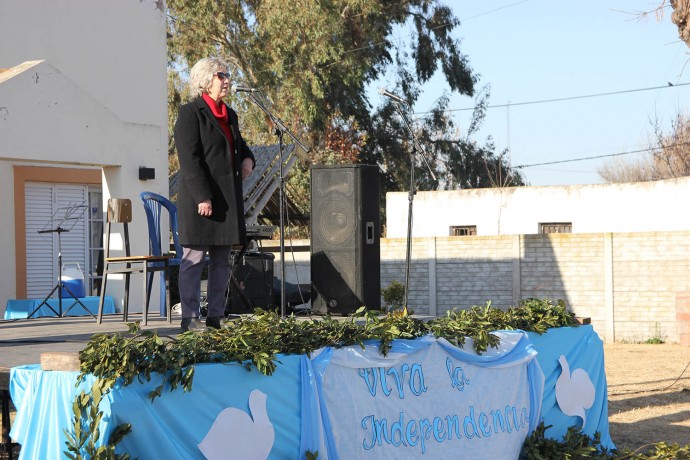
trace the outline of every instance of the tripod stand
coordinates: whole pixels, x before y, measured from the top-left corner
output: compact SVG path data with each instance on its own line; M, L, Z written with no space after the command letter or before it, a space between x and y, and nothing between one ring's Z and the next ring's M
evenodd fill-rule
M58 280L56 284L50 292L43 300L27 317L27 319L32 318L44 305L58 317L65 317L76 305L80 306L96 320L96 317L79 299L72 291L69 286L64 283L62 277L62 253L61 234L70 231L70 229L60 226L66 222L73 221L72 228L84 213L85 205L69 206L65 211L64 217L55 228L45 229L38 231L39 234L46 234L57 233L58 241L58 255L57 259L58 271ZM63 289L70 295L74 302L63 313ZM57 289L58 295L58 309L57 311L48 303ZM81 214L77 211L81 208Z

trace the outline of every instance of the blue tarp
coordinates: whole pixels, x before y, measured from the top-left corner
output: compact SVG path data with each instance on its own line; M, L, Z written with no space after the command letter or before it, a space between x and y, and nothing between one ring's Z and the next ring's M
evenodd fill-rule
M8 320L13 319L25 319L33 312L32 318L43 317L55 317L57 312L67 316L82 316L91 314L95 315L98 314L99 296L86 296L78 299L84 306L79 305L74 298L66 297L62 298L62 308L60 308L60 303L59 299L55 298L48 299L45 303L41 300L37 299L11 299L7 301L5 310L4 319ZM105 296L103 310L103 314L112 314L116 312L114 304L113 298L109 296Z
M552 439L561 440L570 426L581 426L583 421L579 416L564 415L556 400L556 389L559 378L568 382L568 378L564 373L559 361L560 356L566 357L570 374L584 376L585 374L577 372L578 368L584 370L594 389L595 393L591 406L585 410L586 423L582 432L591 436L596 432L601 433L601 442L604 447L614 450L615 446L609 435L607 387L604 362L603 343L590 324L579 327L550 329L544 334L528 333L529 339L538 352L537 358L545 378L545 390L542 403L542 417L547 425L553 426L545 432ZM586 386L588 381L582 379L573 381L574 385Z
M564 414L559 403L570 412L579 409L586 420L584 431L589 434L599 430L605 447L614 448L608 432L606 383L602 344L591 326L553 329L543 336L518 332L502 332L503 348L480 355L473 354L470 340L462 350L429 337L411 341L397 340L386 359L377 353L378 343L371 343L365 348L323 349L311 356L280 355L276 372L269 377L238 364L197 364L192 392L166 391L152 402L147 394L161 382L155 376L152 381L114 388L104 399L100 408L103 414L101 443L120 423L131 423L133 429L118 446L118 452L144 459L262 458L275 459L303 459L305 451L319 452L319 459L353 458L348 454L361 446L366 458L420 458L420 434L425 430L429 437L424 446L428 459L448 445L455 454L491 435L493 441L512 439L510 450L541 420L553 427L546 434L558 440L569 426L581 425L584 417ZM44 372L36 365L11 369L10 392L18 412L10 435L22 445L20 459L61 460L66 449L63 429L72 430L72 403L79 390L91 388L92 376L78 389L74 388L77 372ZM380 423L387 417L389 438L371 438L370 422ZM506 407L515 417L513 425L504 425L497 407ZM440 425L444 419L451 428L453 419L461 425L451 432ZM356 422L345 434L330 429L348 427ZM373 446L372 439L382 440L381 448ZM401 432L409 448L401 448ZM513 458L499 453L492 458ZM369 406L371 417L363 416ZM510 430L519 425L519 434ZM566 398L568 391L577 397ZM504 381L503 375L516 381Z

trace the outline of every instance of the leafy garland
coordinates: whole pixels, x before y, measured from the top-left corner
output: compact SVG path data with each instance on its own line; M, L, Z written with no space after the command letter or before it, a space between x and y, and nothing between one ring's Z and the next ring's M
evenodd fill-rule
M154 375L162 381L149 395L152 400L161 395L167 384L171 391L181 385L186 392L191 390L196 364L235 362L269 375L275 370L279 354L307 354L326 346L339 347L364 344L366 340L378 340L381 354L386 355L395 339L416 339L430 334L462 347L468 337L472 339L475 351L480 354L490 347L498 347L499 339L492 331L518 329L542 334L550 328L575 326L579 323L561 300L555 304L549 300L527 299L518 307L505 310L492 308L490 303L483 307L449 311L446 316L425 322L409 315L406 309L395 311L382 316L376 311L366 311L363 307L348 318L339 320L329 317L312 320L297 319L293 316L283 319L275 312L256 310L254 317L244 317L227 323L223 329L184 333L174 338L159 337L156 331L141 331L137 322L129 325L128 334L95 334L80 354L79 385L89 374L97 377L91 396L81 393L74 404L74 435L68 433L68 457L74 460L82 459L80 452L85 451L90 459L129 459L128 455L114 455L114 447L132 428L128 425L117 427L107 446L96 449L95 444L100 435L97 426L102 415L97 409L101 398L119 380L126 386L136 380L149 382ZM526 442L521 458L538 460L556 457L539 454L562 444L545 438L543 428L534 432ZM598 440L586 439L587 451L607 455L597 444ZM557 458L590 458L566 454ZM647 457L626 457L634 460ZM319 454L308 453L313 459Z
M160 395L166 383L174 390L181 384L186 392L191 390L195 364L203 363L220 363L237 362L269 375L276 369L277 354L307 354L326 346L340 347L352 345L363 345L366 340L380 340L380 352L386 356L394 339L414 339L431 334L438 338L444 338L457 346L463 346L467 337L473 338L475 352L481 353L492 347L498 347L499 339L492 331L517 329L542 333L550 328L578 325L577 321L560 300L555 306L551 301L531 299L522 303L521 307L502 310L486 306L448 312L446 317L436 318L426 322L411 316L405 311L396 311L381 317L377 311L366 311L363 307L346 319L338 320L328 316L317 320L303 320L293 316L283 319L275 312L257 310L253 317L244 317L228 322L223 329L181 334L176 339L159 337L156 331L140 331L138 324L130 324L128 334L95 334L80 353L80 382L88 373L104 381L111 387L119 377L128 386L135 378L141 381L150 381L153 374L165 375L165 380L149 395L154 398Z
M663 442L643 446L634 451L627 449L621 451L608 449L601 445L600 432L592 436L582 433L578 427L570 427L561 441L551 439L544 434L550 426L544 426L543 421L525 441L518 460L588 459L603 460L615 459L620 460L690 460L690 444L681 447L677 444L669 445Z
M96 379L89 393L82 391L75 399L72 408L74 416L73 421L73 431L63 430L67 438L66 444L68 448L64 455L71 460L75 460L84 458L106 460L130 460L129 454L115 454L115 447L131 429L131 424L124 424L117 427L110 436L106 445L97 447L96 443L100 437L99 425L104 414L98 410L103 396L108 392L110 388L104 388L104 381Z

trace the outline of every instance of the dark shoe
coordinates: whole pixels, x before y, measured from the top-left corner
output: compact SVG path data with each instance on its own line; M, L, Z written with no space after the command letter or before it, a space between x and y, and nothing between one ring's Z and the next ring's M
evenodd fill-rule
M222 328L221 323L221 317L207 317L206 320L206 324L207 328L220 329Z
M181 322L181 330L183 333L188 331L191 330L199 330L203 328L201 324L198 319L199 318L183 318Z

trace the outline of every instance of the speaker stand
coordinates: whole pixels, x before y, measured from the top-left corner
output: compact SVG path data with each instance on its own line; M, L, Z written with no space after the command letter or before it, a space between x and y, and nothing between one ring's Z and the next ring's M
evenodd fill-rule
M280 249L281 291L280 302L281 319L286 319L286 296L284 295L285 291L285 255L284 232L284 226L285 200L284 189L285 185L283 155L283 131L276 127L276 133L279 140L279 202L279 243Z
M303 144L285 125L279 118L271 113L265 106L258 96L262 92L258 91L246 93L249 99L269 117L275 126L275 132L279 139L279 209L280 215L279 219L280 245L280 250L281 258L280 265L281 269L281 318L285 319L286 315L286 305L285 296L282 295L285 291L285 269L284 246L284 179L283 134L288 134L291 138L304 152L308 154L310 149Z
M420 154L426 165L433 179L437 179L425 156L424 150L417 137L405 110L403 110L403 106L409 108L405 102L396 100L392 100L413 141L412 149L410 155L410 180L408 198L408 220L406 248L405 288L404 298L404 302L403 306L407 309L409 297L410 269L411 265L412 229L413 209L413 201L416 193L415 172L416 154Z

